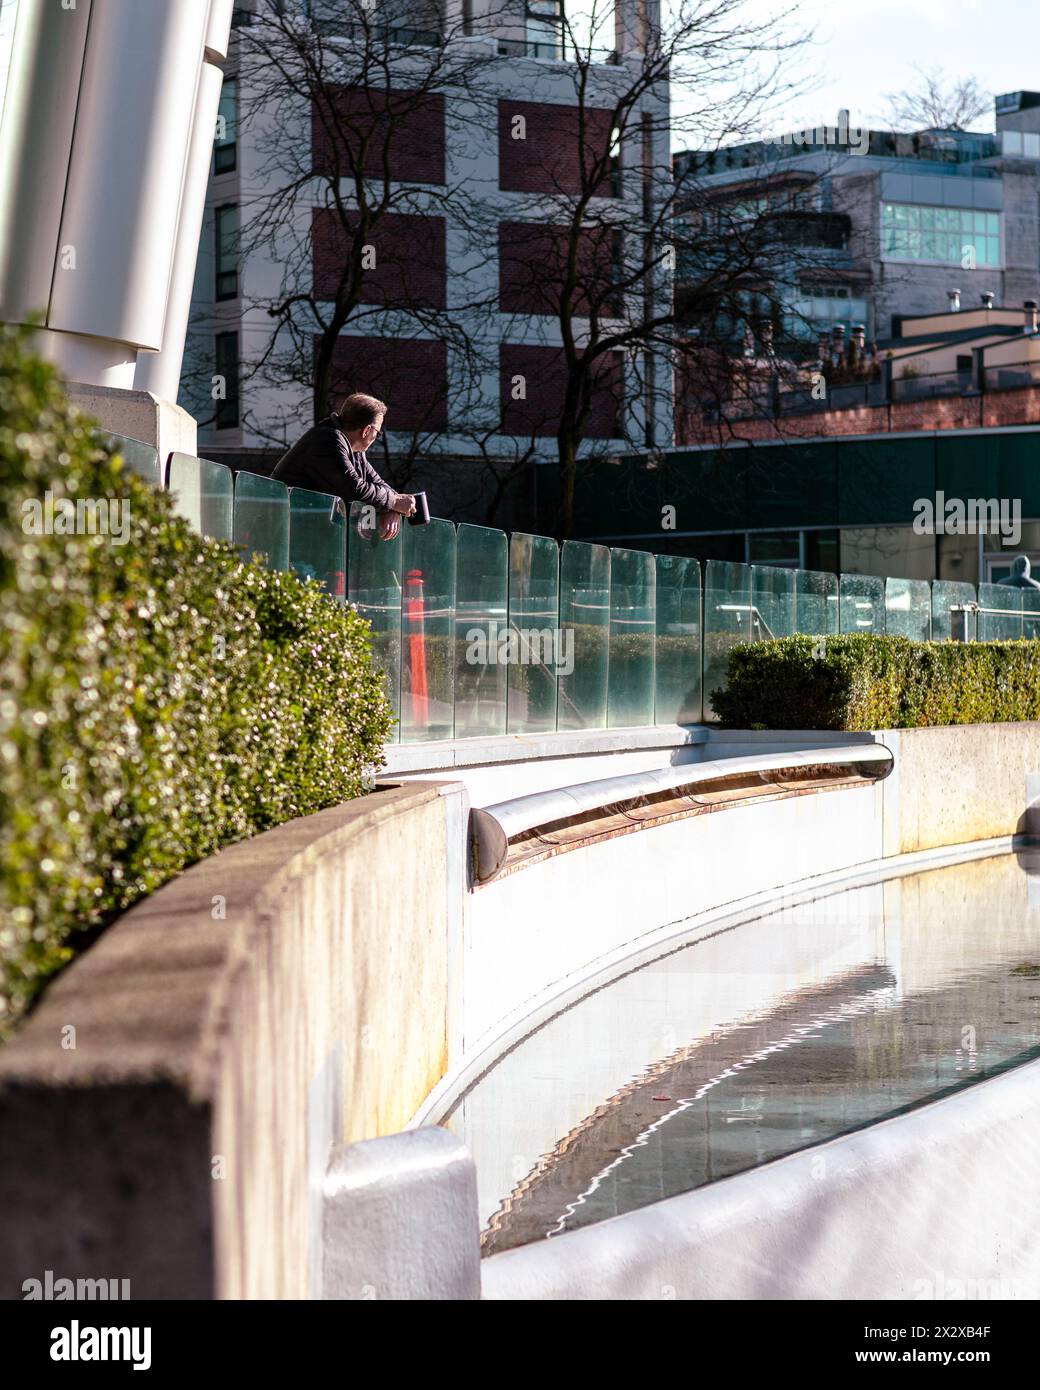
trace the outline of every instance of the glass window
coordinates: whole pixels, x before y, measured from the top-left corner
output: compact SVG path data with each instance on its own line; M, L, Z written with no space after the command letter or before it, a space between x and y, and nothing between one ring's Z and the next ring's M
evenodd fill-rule
M223 398L217 397L215 423L217 429L237 427L239 423L239 379L238 336L237 332L217 334L215 342L215 372L218 379L214 386L220 386L224 393Z
M351 505L348 535L348 600L372 626L372 663L385 673L386 692L395 716L399 721L401 705L402 625L402 578L403 526L392 540L382 540L376 527L371 525L365 505L356 502ZM396 723L390 740L400 739L400 724Z
M935 579L935 536L920 535L909 526L891 527L844 528L841 532L840 548L841 568L843 572L906 578Z
M235 476L233 510L233 537L235 545L243 548L247 560L257 556L272 569L285 571L289 568L289 490L277 480L243 471Z
M654 718L656 609L655 570L653 554L620 548L612 548L610 554L608 698L607 721L610 727L638 726L652 723Z
M881 217L882 244L884 257L896 260L917 260L961 266L969 252L974 258L974 264L980 267L1000 265L1000 214L995 212L905 204L883 203Z
M346 577L346 510L340 498L299 488L289 488L289 568L303 577L314 579L331 595L340 601L345 601Z
M2 116L6 88L13 46L15 23L17 16L18 0L0 0L0 116Z
M503 531L463 523L458 526L456 544L455 669L455 737L506 734L507 664L501 657L508 634L508 543Z
M238 209L236 205L225 205L215 209L215 297L218 301L237 298L238 292L237 255L238 221Z
M427 525L402 527L402 617L400 741L410 743L453 738L454 726L456 534L452 521L434 518Z
M558 724L558 729L601 728L607 723L608 669L612 630L610 550L604 546L566 540L561 550L560 567L559 628L563 660L558 673Z
M219 104L214 157L214 175L232 171L236 168L237 156L237 81L232 78L225 80L222 87Z
M527 0L526 9L526 38L528 55L546 58L555 58L559 56L560 47L559 36L559 13L558 0Z

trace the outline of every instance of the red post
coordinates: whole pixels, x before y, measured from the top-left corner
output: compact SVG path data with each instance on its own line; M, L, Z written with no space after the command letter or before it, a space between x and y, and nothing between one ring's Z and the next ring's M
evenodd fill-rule
M428 725L428 693L424 631L424 604L422 571L413 568L405 577L403 612L408 625L407 636L413 724L424 726Z

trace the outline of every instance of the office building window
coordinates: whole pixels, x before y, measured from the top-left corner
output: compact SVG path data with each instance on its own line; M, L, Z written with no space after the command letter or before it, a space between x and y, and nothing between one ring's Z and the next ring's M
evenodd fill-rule
M214 174L221 174L235 170L237 161L237 80L228 78L223 84L220 97L214 155Z
M559 9L558 0L526 0L526 29L525 33L528 55L545 58L556 58L560 56Z
M215 209L215 297L218 301L237 298L238 293L237 247L238 227L238 210L236 205L226 205Z
M845 327L847 336L853 324L862 324L868 328L868 304L866 299L852 294L848 285L815 285L802 295L785 306L784 319L784 332L794 338L812 340L839 324Z
M236 428L239 423L239 364L237 331L215 335L215 373L223 384L224 398L218 398L216 405L215 423L216 429Z
M882 203L882 254L885 259L928 262L953 265L967 269L1000 266L1000 214L996 212L895 203Z

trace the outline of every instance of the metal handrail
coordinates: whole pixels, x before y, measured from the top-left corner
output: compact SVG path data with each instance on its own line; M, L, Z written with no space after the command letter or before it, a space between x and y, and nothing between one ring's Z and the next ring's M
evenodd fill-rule
M643 771L530 794L470 811L470 834L474 877L478 883L489 882L505 864L511 842L521 835L616 804L697 785L701 783L756 773L773 773L823 765L834 767L864 765L864 775L881 780L892 770L893 755L885 745L876 742L802 749L794 752L756 754Z

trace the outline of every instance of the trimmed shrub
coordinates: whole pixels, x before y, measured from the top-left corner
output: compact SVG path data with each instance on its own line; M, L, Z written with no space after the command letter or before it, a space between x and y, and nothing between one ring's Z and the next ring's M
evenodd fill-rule
M711 703L724 727L740 728L868 731L873 729L1040 720L1040 642L1025 640L986 643L920 642L897 636L851 634L822 638L801 635L735 647L730 656L727 689L712 692Z
M53 370L28 353L25 331L0 327L0 1031L8 1028L48 977L112 917L192 863L236 840L356 796L376 766L392 722L380 673L370 664L370 625L308 581L244 561L231 546L199 538L171 509L170 499L130 473L98 443L91 421L70 407ZM128 507L123 535L38 533L40 515L56 517L79 501L90 512L116 501Z

